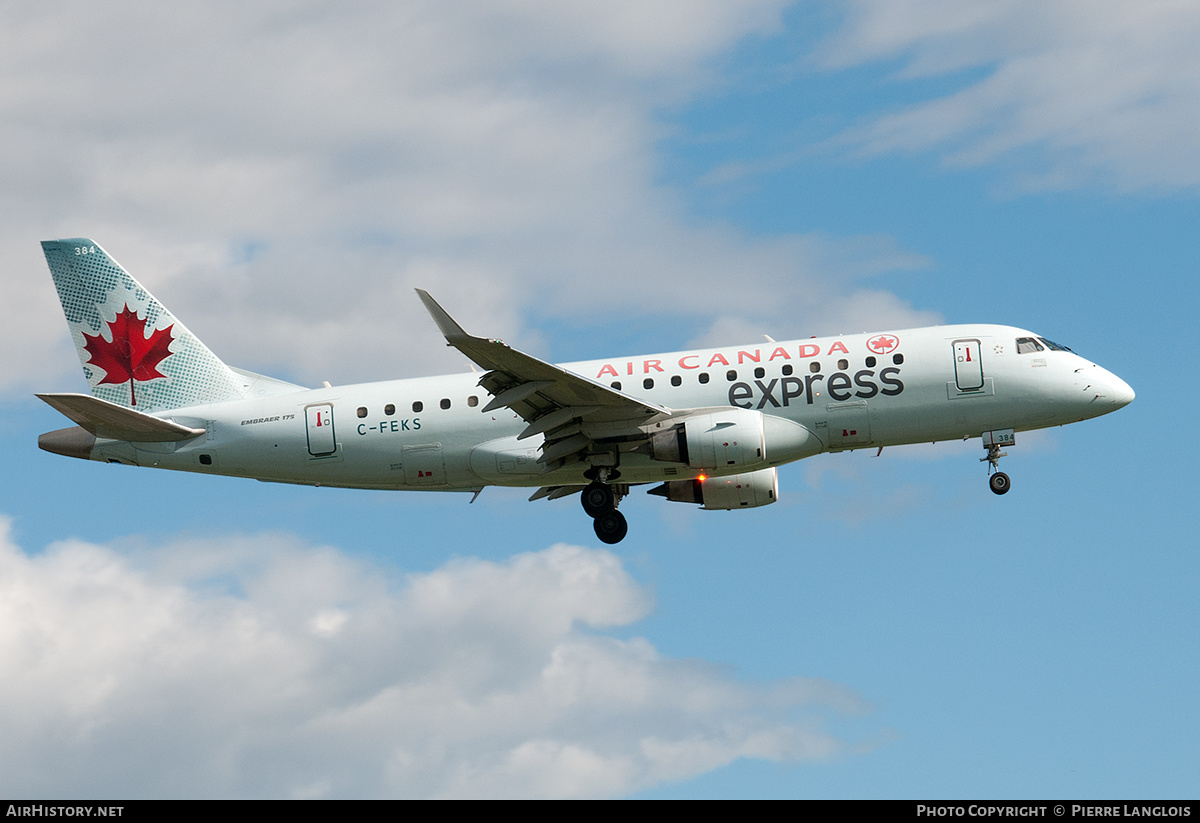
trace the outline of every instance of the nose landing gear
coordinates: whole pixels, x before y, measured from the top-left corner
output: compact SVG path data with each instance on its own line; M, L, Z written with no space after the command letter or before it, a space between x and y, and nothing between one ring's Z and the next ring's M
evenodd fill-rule
M609 469L601 469L598 473L599 477L581 491L581 504L585 511L594 521L594 530L598 538L606 544L615 544L623 540L629 529L625 518L617 509L621 499L628 493L628 486L616 486L607 482L610 476Z
M1008 492L1011 487L1011 481L1007 474L998 470L998 462L1001 457L1007 456L1007 452L1001 452L999 445L993 443L985 446L988 452L986 457L981 458L981 462L989 462L989 486L992 492L998 495L1002 495Z

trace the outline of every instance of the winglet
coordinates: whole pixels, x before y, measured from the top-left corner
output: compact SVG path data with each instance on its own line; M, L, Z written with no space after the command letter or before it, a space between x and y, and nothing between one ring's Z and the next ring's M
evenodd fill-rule
M456 342L472 338L425 290L416 289L417 293L449 344L452 345Z

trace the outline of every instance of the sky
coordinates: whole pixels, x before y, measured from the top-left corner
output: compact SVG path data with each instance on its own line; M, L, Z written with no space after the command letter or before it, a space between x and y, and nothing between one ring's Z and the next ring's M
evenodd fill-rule
M1172 0L994 0L983 5L937 0L590 2L109 4L52 2L0 4L0 247L7 319L0 327L0 436L0 795L52 797L415 797L1180 798L1200 786L1200 568L1189 443L1169 438L1200 400L1191 366L1171 360L1195 348L1200 200L1200 6ZM816 456L780 470L780 502L745 512L706 512L635 492L623 503L630 537L602 547L575 499L526 502L527 492L487 489L479 496L313 489L106 465L39 452L36 435L68 424L32 392L86 389L37 241L93 237L229 364L312 386L466 371L469 364L443 341L412 290L426 288L469 330L557 362L940 323L996 322L1035 330L1111 370L1135 388L1137 401L1111 416L1020 436L1001 465L1014 483L1004 498L989 493L979 441Z

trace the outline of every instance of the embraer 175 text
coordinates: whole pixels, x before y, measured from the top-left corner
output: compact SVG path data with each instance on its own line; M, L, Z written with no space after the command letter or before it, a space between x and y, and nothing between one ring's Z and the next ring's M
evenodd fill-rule
M464 374L312 389L227 366L103 250L90 239L64 239L42 244L91 392L37 395L79 425L41 435L38 446L50 452L93 460L310 485L373 489L478 491L489 485L537 488L530 500L578 494L600 540L616 544L628 529L617 506L633 485L659 483L650 493L712 510L750 508L774 503L778 498L777 466L823 452L982 437L992 492L1004 494L1010 481L996 466L1017 432L1060 425L1106 414L1132 402L1135 393L1120 378L1047 339L1017 328L993 325L956 325L552 365L488 338L470 336L424 291L417 292L448 342L485 370L484 375Z

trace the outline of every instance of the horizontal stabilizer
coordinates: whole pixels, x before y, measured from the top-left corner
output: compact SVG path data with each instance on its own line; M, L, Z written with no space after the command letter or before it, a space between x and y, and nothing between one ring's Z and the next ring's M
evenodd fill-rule
M185 440L204 435L206 430L187 427L88 395L73 393L58 393L54 394L36 394L39 398L97 437L134 442L171 442Z

